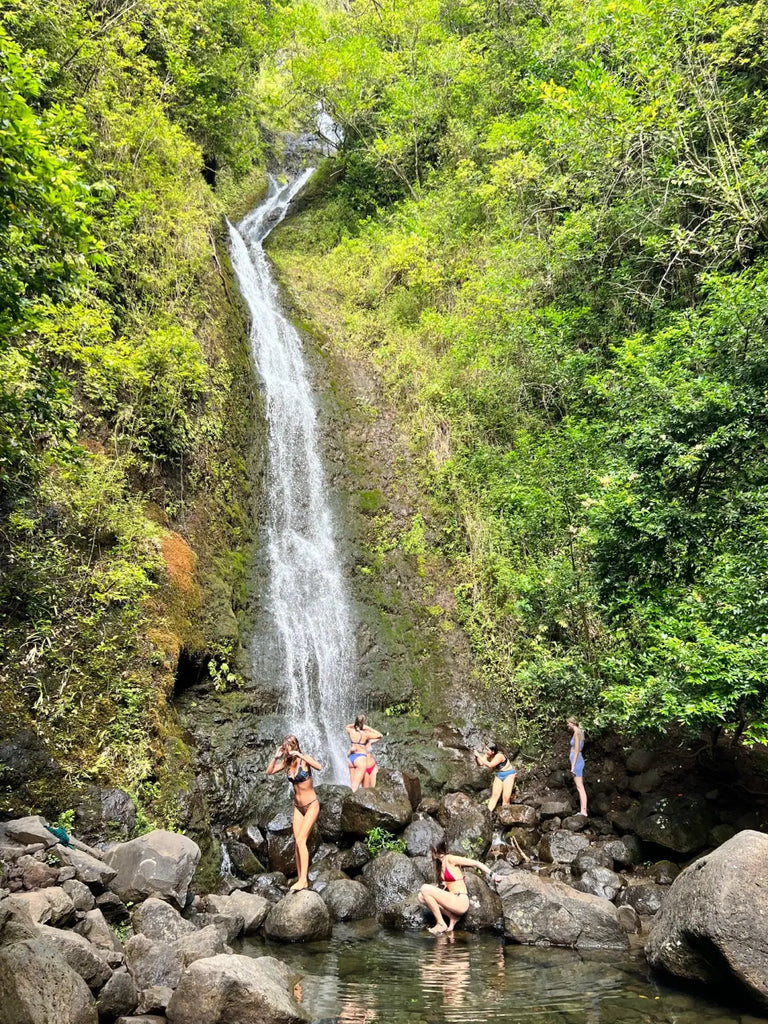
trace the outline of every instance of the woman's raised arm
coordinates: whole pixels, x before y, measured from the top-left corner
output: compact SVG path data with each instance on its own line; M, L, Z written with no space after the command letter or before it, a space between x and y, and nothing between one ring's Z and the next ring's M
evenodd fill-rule
M297 751L297 756L307 763L311 768L317 771L323 771L322 765L310 756L300 751Z

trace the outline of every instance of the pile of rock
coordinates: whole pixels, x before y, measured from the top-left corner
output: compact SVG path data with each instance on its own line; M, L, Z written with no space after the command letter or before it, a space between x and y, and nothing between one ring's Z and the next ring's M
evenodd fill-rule
M193 897L188 888L201 854L196 844L184 836L159 830L111 848L100 858L58 843L40 816L2 823L0 827L0 858L4 888L0 890L0 1020L36 1024L94 1024L98 1022L169 1021L173 1024L221 1024L236 1019L243 1024L298 1024L306 1016L292 995L293 978L287 967L272 958L236 956L228 944L238 936L262 927L271 904L251 892L211 898L209 904ZM315 893L296 894L320 905L328 935L330 918L323 902Z

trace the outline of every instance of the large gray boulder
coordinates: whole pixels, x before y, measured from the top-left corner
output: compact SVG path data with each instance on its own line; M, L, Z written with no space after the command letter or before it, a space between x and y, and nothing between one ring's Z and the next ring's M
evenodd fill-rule
M445 838L445 831L441 825L431 817L423 816L415 819L407 826L404 832L407 852L410 856L429 856L431 847L436 845Z
M524 871L514 870L504 875L498 886L503 906L505 934L510 940L524 944L574 947L578 949L601 949L628 950L627 935L617 916L616 908L607 901L591 895L578 892L563 883L552 881Z
M167 1007L166 1015L171 1024L269 1024L302 1024L307 1019L302 1009L294 1000L291 991L292 974L287 967L271 957L254 958L240 955L221 955L194 963L185 972Z
M41 816L35 815L7 821L0 824L0 835L21 844L28 845L42 843L44 847L51 847L57 844L58 840L47 828L47 820Z
M393 851L386 851L365 865L362 873L363 881L372 894L377 912L382 911L417 893L423 883L423 879L411 860L404 854Z
M6 907L16 909L26 914L36 923L56 925L68 923L75 916L75 909L73 901L62 887L48 887L42 890L15 893L7 897L3 902Z
M110 884L110 889L127 902L140 902L148 897L157 896L171 901L180 907L184 906L190 881L201 856L199 847L190 839L182 835L162 830L157 830L115 847L105 855L105 862L118 872Z
M410 895L398 903L392 904L382 911L379 917L380 922L387 928L399 931L420 931L434 924L434 917L427 907L419 902L416 895Z
M331 931L331 919L330 914L322 898L316 893L309 890L302 890L297 892L291 893L271 908L264 923L264 933L269 938L288 943L311 941L327 938Z
M99 993L97 1008L100 1021L112 1021L116 1018L130 1013L136 1008L138 1000L138 992L134 980L125 967L115 970Z
M334 921L352 921L374 916L375 910L375 904L372 894L366 886L359 882L347 879L329 881L320 894Z
M465 879L469 896L469 909L459 922L457 928L472 932L492 932L501 933L503 929L503 907L501 899L498 893L489 887L484 879L470 871L465 874Z
M540 860L551 863L562 863L569 864L573 862L580 853L588 848L590 844L588 837L565 830L548 833L543 836L539 845Z
M346 833L364 837L372 828L380 828L394 833L401 832L411 819L413 811L410 796L403 777L399 773L391 772L385 775L381 773L376 789L359 789L354 793L348 792L343 802L341 816L341 830Z
M581 875L580 879L572 883L572 887L581 892L588 893L611 901L615 899L621 888L622 884L621 878L609 868L596 865L585 870Z
M239 917L243 919L243 930L245 934L256 932L264 922L270 907L269 901L265 898L256 894L239 891L228 896L210 895L206 898L206 905L209 910L221 915Z
M94 946L84 937L70 930L59 929L44 925L37 925L39 936L53 946L68 964L86 983L93 990L98 990L104 985L113 972L104 958Z
M137 906L134 911L132 922L135 934L142 934L151 940L169 942L196 931L195 925L181 917L180 913L165 901L152 897Z
M16 942L0 948L0 1020L5 1024L97 1024L97 1011L94 999L86 983L67 963L57 950L40 937Z
M117 873L115 868L104 862L84 852L58 844L54 850L62 865L74 867L75 873L75 878L84 884L102 889L108 887Z
M699 804L693 804L683 798L663 797L650 803L643 804L634 822L634 832L642 839L681 854L691 854L701 850L707 845L709 831L715 822L709 809Z
M663 968L677 977L732 987L736 981L753 997L768 1004L768 834L744 830L709 854L689 865L672 883L663 906L654 921L645 952L652 966Z
M317 824L322 837L335 841L339 840L344 834L342 826L342 811L345 798L351 793L348 786L329 784L321 784L316 789L320 809Z
M653 917L661 908L668 894L669 890L651 880L640 880L631 884L621 891L616 902L618 906L631 906L641 917Z
M511 804L506 806L502 805L496 807L495 812L496 818L501 826L505 828L519 827L534 828L538 825L539 817L535 809L531 806L523 804Z
M438 820L445 830L445 840L450 852L478 859L486 852L490 844L492 832L491 815L486 805L464 793L448 793L441 802L438 813Z

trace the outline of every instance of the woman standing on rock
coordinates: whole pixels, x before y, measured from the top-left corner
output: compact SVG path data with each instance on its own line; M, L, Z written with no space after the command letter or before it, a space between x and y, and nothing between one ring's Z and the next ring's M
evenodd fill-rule
M322 766L310 756L301 752L297 738L289 735L284 740L266 770L269 776L284 770L289 781L294 787L293 833L295 842L295 853L297 869L297 881L291 887L292 892L308 888L308 873L309 863L308 838L319 814L319 803L315 794L311 770L322 771Z
M362 784L364 788L375 788L377 772L377 765L370 750L370 744L381 739L383 734L368 725L365 715L358 715L353 724L345 726L350 740L350 748L348 754L348 762L351 789L354 793Z
M444 932L452 932L457 922L469 910L469 896L461 867L475 867L491 877L492 873L488 866L478 861L448 853L446 843L442 841L431 847L431 855L436 864L437 881L444 886L428 884L423 885L418 894L418 901L427 906L435 916L436 924L429 930L431 934L440 934ZM448 925L443 916L443 910L448 918Z
M516 781L516 769L511 763L507 754L501 751L496 743L487 745L484 752L474 751L475 757L478 765L494 770L494 776L491 795L488 804L489 811L493 812L500 798L502 799L502 805L506 806L510 804Z
M582 754L584 739L584 733L576 717L568 717L567 722L568 729L573 733L570 742L570 753L569 757L571 772L574 778L574 782L579 795L580 803L580 809L579 813L583 816L587 817L587 797L583 781L584 760Z

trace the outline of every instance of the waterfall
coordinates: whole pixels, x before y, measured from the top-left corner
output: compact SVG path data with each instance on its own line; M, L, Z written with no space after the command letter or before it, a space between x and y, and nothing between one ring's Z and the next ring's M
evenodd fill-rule
M281 187L271 178L269 196L235 228L230 225L232 263L252 320L250 338L253 360L262 383L268 424L267 511L262 541L268 581L264 612L268 628L257 637L253 653L254 671L279 672L285 697L285 729L297 735L303 749L329 768L321 781L347 782L345 724L353 715L354 647L353 621L337 548L326 477L319 452L316 406L299 334L280 310L278 290L262 245L267 234L284 218L289 203L313 173L309 169L291 184Z

